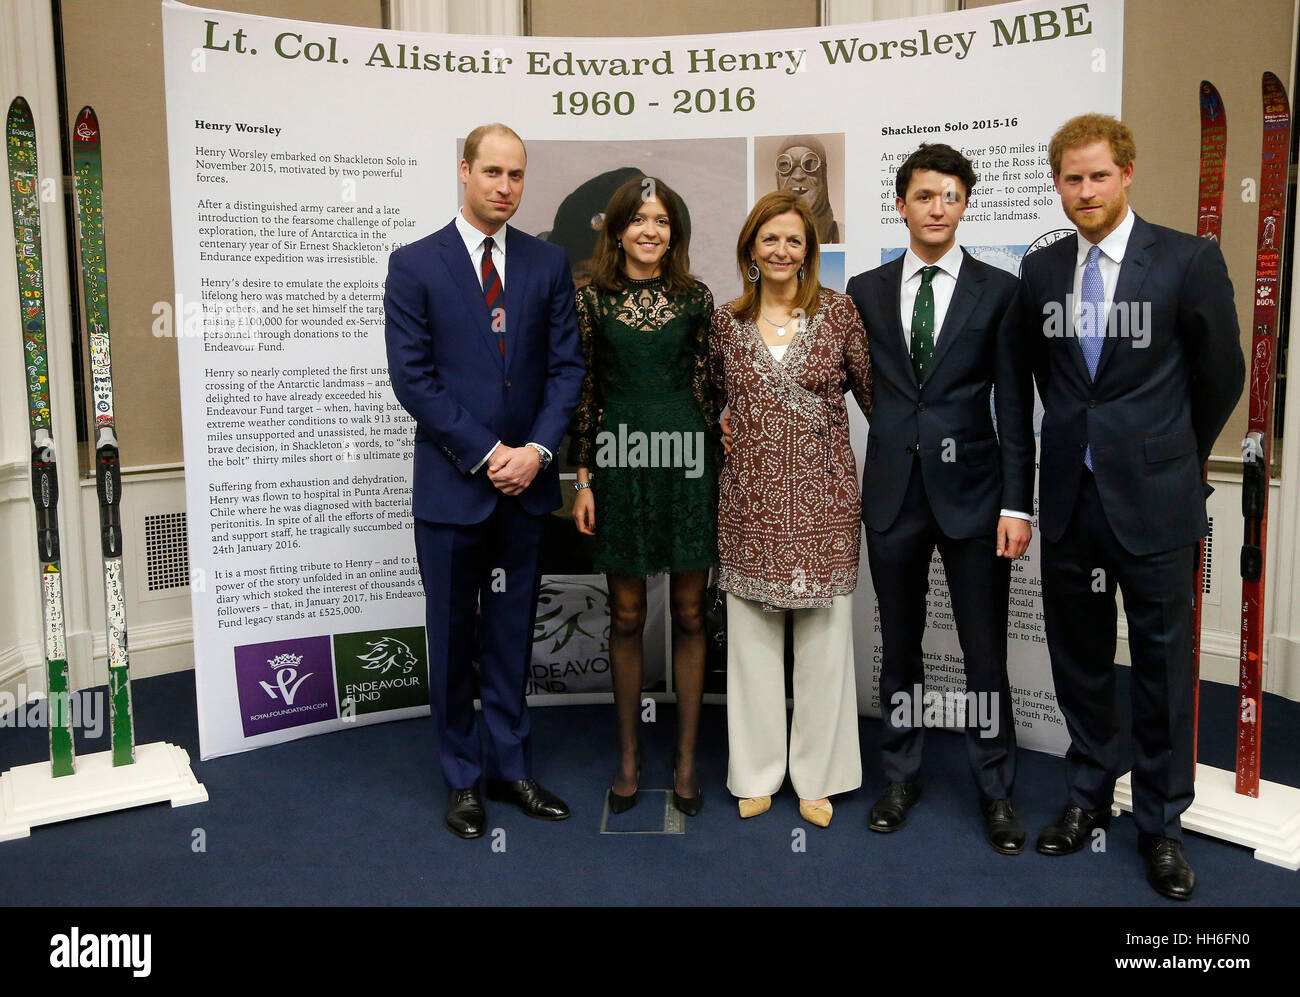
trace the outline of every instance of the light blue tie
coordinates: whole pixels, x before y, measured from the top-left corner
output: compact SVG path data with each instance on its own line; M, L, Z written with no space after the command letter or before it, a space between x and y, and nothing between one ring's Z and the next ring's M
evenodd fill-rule
M1104 284L1098 263L1100 252L1099 247L1094 245L1089 248L1082 279L1078 336L1080 345L1090 377L1095 379L1104 339L1106 325ZM1090 443L1086 448L1084 461L1089 470L1093 469Z

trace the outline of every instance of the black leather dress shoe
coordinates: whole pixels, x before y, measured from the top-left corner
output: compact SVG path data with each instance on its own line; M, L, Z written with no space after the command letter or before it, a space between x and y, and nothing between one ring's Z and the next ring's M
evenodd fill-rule
M1147 865L1147 880L1154 889L1163 896L1177 900L1190 900L1195 888L1195 875L1182 853L1181 843L1176 840L1159 836L1141 834L1139 838L1139 851Z
M453 789L450 794L444 822L450 830L461 838L468 839L476 838L484 834L486 823L485 811L476 790L472 788L466 789Z
M1108 828L1110 820L1110 809L1088 810L1072 805L1066 807L1061 819L1047 826L1039 835L1037 841L1037 852L1047 855L1067 855L1082 849L1088 842L1092 831L1097 828Z
M1018 854L1022 851L1026 835L1022 824L1013 809L1009 798L982 801L981 810L985 825L986 839L993 848L1000 853L1011 855Z
M488 799L510 802L516 804L525 815L539 819L554 821L567 819L570 815L567 805L559 798L531 778L512 782L488 782Z
M916 804L921 794L921 785L919 781L911 782L890 782L884 792L871 809L869 816L869 826L872 830L884 833L894 832L905 825L908 811Z

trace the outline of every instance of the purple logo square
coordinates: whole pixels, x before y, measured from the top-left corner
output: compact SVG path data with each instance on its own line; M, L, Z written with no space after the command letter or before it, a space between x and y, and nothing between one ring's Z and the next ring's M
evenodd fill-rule
M237 686L244 737L337 718L330 637L322 636L291 639L241 646L234 649Z

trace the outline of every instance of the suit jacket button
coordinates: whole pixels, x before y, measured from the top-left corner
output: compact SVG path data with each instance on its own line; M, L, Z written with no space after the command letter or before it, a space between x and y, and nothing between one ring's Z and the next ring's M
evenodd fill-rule
M1095 408L1097 404L1096 399L1090 398L1088 401L1088 408Z
M924 411L926 407L924 402L918 402L916 407L917 411Z
M504 387L508 389L511 387L511 383L509 379L504 380Z

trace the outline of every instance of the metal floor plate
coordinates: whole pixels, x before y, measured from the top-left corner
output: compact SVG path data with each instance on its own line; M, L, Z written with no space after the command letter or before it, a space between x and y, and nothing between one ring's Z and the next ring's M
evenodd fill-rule
M609 808L608 792L605 797L600 828L600 834L685 834L685 816L672 805L671 792L667 789L641 789L635 807L621 814L611 815Z

